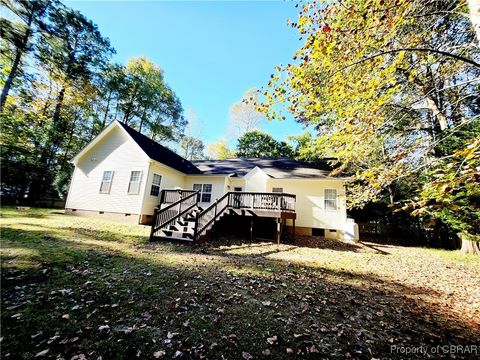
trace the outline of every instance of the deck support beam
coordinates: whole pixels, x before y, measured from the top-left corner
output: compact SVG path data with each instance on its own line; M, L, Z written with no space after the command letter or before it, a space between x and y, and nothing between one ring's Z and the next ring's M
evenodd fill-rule
M254 221L253 216L250 221L250 240L252 243L253 239L253 223Z
M295 218L293 218L293 235L292 233L293 237L293 241L295 241L296 237L295 224Z
M277 218L276 221L276 237L277 247L280 243L281 231L281 218Z

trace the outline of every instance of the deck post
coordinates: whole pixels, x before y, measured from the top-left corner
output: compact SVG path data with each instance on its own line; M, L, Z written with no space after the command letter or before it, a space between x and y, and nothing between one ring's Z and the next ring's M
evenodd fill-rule
M296 238L295 235L295 218L293 218L293 235L292 233L293 237L294 242Z
M250 221L250 240L252 243L253 239L253 216L252 219Z
M276 229L276 238L277 246L279 246L280 242L280 235L281 225L280 220L281 222L280 218L277 218L276 220L277 224Z

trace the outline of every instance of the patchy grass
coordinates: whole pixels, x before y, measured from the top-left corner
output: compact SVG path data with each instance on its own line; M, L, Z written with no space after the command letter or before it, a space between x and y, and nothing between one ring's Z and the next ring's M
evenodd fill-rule
M177 358L241 359L264 358L426 358L425 354L391 353L391 346L422 346L479 344L480 338L480 309L479 260L453 252L372 244L368 243L355 245L315 238L299 238L295 244L283 244L279 247L267 242L245 243L223 239L197 247L148 242L149 228L64 215L58 211L35 209L19 212L12 208L3 208L1 221L2 311L2 358L45 358L86 359ZM429 357L451 357L448 353L430 353ZM456 354L456 358L471 358L471 354Z

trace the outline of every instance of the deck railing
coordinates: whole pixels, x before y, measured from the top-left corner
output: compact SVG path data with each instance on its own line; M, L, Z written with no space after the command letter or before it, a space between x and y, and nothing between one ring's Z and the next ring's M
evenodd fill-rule
M246 192L229 192L229 206L233 208L242 209L268 210L286 212L295 212L295 204L296 196L292 194L280 193L268 193Z
M272 211L279 212L295 212L295 202L296 196L291 194L277 193L236 192L228 192L223 196L197 215L195 226L194 241L205 235L219 217L229 208Z
M169 204L174 203L194 193L195 193L199 192L195 190L188 190L172 189L174 190L167 189L169 190L163 189L165 190L161 190L160 199L160 205L165 204Z
M197 205L197 196L198 191L189 191L188 195L184 194L187 191L183 191L179 196L178 200L163 208L159 207L155 209L154 216L152 222L152 226L150 238L151 240L159 230L167 226L171 225L180 217L188 212ZM169 190L161 190L164 191L171 191Z

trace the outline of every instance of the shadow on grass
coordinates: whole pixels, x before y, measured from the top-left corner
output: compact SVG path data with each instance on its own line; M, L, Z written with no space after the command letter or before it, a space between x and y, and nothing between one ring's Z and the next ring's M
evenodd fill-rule
M49 349L47 357L60 355L67 358L86 353L90 357L129 359L136 356L150 359L155 351L164 351L169 359L179 350L185 358L219 358L223 355L233 359L240 359L244 351L257 358L265 357L262 351L268 349L274 359L292 358L286 349L292 349L296 358L367 358L376 357L403 358L404 354L390 353L390 345L425 346L475 343L480 335L461 319L434 307L430 304L405 295L428 293L434 295L431 290L408 287L395 282L369 275L360 275L342 271L309 268L263 257L234 256L216 248L193 248L186 246L145 245L136 247L138 254L110 248L109 242L101 240L92 232L75 229L86 239L74 241L50 234L52 230L47 227L29 231L7 228L2 235L2 250L7 252L7 257L2 259L2 356L30 358L44 349ZM266 275L231 273L232 267L250 267L266 271ZM39 266L25 270L14 268L14 261L27 260L39 262ZM167 254L176 255L175 259L166 259ZM423 358L423 354L414 354L412 358Z
M4 219L13 218L40 218L40 219L49 217L51 215L65 215L64 211L60 210L54 210L45 208L25 207L19 206L21 207L13 206L1 206L0 211L0 218L6 218Z
M322 249L346 252L357 252L362 251L362 247L353 243L348 243L343 241L314 236L296 236L295 240L282 241L281 243L297 248L303 248ZM270 246L276 242L273 240L260 238L256 238L252 240L247 240L243 237L239 236L231 236L223 234L219 236L214 236L204 241L203 245L218 246L228 246L232 249L246 247L259 246L258 243L265 243L261 246ZM376 251L381 252L380 250L375 249Z
M328 239L324 237L308 236L297 236L292 244L300 247L304 247L320 249L327 249L331 250L340 251L356 252L361 251L361 247L353 243L349 243L337 240L332 239Z

